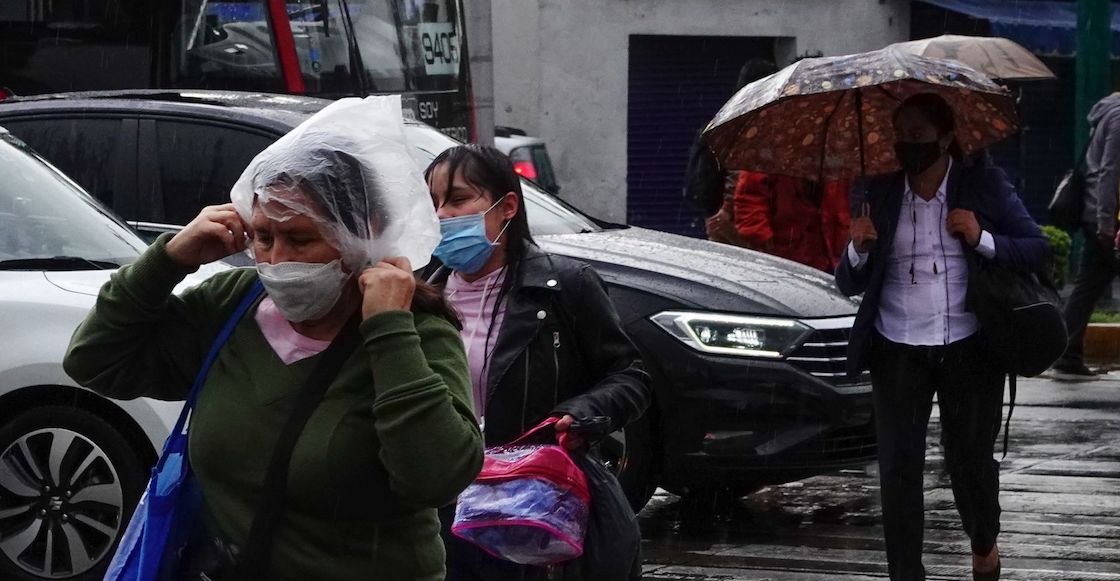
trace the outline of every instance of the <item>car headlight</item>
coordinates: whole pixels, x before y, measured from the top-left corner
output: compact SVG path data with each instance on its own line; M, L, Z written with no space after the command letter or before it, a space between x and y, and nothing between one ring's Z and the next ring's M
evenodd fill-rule
M651 317L652 321L670 334L690 347L702 352L730 355L770 358L781 358L800 344L813 329L798 321L790 319L729 315L695 312L662 312Z

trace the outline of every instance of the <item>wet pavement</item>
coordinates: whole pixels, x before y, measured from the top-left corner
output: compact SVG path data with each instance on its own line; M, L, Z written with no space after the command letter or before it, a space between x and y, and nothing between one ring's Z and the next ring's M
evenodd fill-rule
M1010 451L1001 465L1002 532L999 538L1004 580L1120 580L1120 372L1115 371L1092 383L1063 383L1046 379L1020 379L1010 436ZM764 489L747 497L701 507L660 490L640 515L644 538L645 580L855 581L887 578L875 466L867 466ZM969 544L960 526L947 476L943 476L936 405L929 433L925 484L926 528L924 560L930 579L971 579ZM997 458L1002 449L1002 431L997 442Z

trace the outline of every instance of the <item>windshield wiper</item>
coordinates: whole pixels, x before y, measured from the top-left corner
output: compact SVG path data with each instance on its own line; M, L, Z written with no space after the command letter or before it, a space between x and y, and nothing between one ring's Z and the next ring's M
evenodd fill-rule
M348 58L351 74L351 80L356 86L358 93L363 96L369 95L371 91L367 86L368 77L355 36L355 29L350 14L348 0L338 0L343 30L346 39Z
M0 260L0 270L45 270L54 271L77 270L102 270L120 268L120 264L105 260L93 260L76 256L54 256L23 259Z

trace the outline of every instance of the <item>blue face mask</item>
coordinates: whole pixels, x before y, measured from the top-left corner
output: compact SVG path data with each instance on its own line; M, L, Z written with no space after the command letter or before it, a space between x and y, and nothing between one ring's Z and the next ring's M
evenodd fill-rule
M481 270L491 256L498 243L490 241L486 234L485 223L485 215L500 203L500 200L483 213L440 219L441 240L432 254L446 266L461 273L472 274ZM499 239L509 225L508 221L498 235Z

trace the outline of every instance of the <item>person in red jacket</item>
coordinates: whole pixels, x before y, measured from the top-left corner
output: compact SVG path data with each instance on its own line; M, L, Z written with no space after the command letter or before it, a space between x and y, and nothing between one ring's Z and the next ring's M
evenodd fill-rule
M743 246L795 261L826 272L833 272L847 242L850 219L848 208L848 184L847 180L827 182L822 186L809 180L781 175L755 172L741 172L733 197L735 229Z

